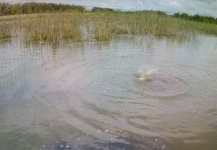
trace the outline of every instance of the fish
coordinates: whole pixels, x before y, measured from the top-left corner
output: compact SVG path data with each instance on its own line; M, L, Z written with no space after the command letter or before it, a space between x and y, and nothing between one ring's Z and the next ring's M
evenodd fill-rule
M150 74L144 73L137 73L133 75L137 78L136 79L143 81L148 80L150 76Z
M158 71L157 69L153 69L146 67L142 66L138 71L135 75L134 73L135 78L139 80L144 81L149 80L152 73Z

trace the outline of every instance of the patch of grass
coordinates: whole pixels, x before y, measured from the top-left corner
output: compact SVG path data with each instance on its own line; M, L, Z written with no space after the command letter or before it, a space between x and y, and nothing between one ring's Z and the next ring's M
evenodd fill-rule
M207 34L217 35L217 25L213 24L204 23L196 22L187 21L179 23L182 24L183 30L187 31L198 32L204 33Z
M94 36L93 38L97 40L108 40L112 38L112 36L117 35L129 34L128 29L124 24L121 23L124 23L117 20L119 19L115 16L109 16L103 15L101 16L94 16L92 19L93 24Z
M105 41L110 40L112 36L111 35L109 31L107 29L103 30L101 29L103 28L96 28L94 32L94 39L101 41Z
M17 19L13 22L16 22L14 26L21 34L25 39L33 41L49 41L54 42L63 40L68 39L76 41L80 41L94 39L101 41L110 40L113 36L118 35L131 34L142 35L146 34L156 36L179 36L186 33L191 32L199 32L217 35L217 25L204 23L192 22L190 21L172 17L167 15L162 15L156 12L152 11L144 11L140 12L106 12L84 13L56 13L32 15L35 17L29 15L29 19ZM0 30L1 37L8 37L5 35L11 36L9 28L5 30L8 27L2 27ZM16 16L16 18L24 18L22 17Z
M56 15L50 14L46 14L45 16L41 16L41 14L39 17L31 19L32 20L23 23L24 35L25 38L30 40L37 41L55 41L53 42L60 41L66 39L71 39L77 41L81 41L82 39L81 35L80 24L78 20L75 20L79 18L67 18L69 17L63 18L65 17L60 14Z
M0 24L0 39L12 38L10 37L12 37L11 33L11 29L10 25L6 24Z

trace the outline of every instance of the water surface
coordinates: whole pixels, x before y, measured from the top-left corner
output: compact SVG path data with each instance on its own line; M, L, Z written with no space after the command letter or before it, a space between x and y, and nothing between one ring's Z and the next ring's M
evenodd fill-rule
M110 42L91 42L79 43L65 42L57 44L45 43L24 43L17 38L0 42L0 149L63 149L63 147L70 149L148 149L167 149L178 150L187 149L192 150L217 149L217 100L217 38L205 35L193 35L178 39L161 37L160 38L144 36L132 37L126 36L116 37ZM136 79L135 75L141 66L146 66L159 70L151 74L149 80L143 81Z

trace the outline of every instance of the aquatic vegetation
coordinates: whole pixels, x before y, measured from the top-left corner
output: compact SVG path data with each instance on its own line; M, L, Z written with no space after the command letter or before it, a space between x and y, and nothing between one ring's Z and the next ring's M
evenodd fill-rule
M211 34L217 34L217 25L211 24L194 22L166 15L163 15L157 12L153 11L126 12L116 11L112 12L106 11L101 12L95 11L97 12L85 13L51 13L28 15L28 17L16 17L16 20L14 22L15 31L19 31L16 33L20 35L26 40L35 41L51 41L55 42L67 39L68 40L81 41L94 39L100 41L110 40L113 36L118 35L143 35L166 36L179 36L189 32L201 32ZM4 37L10 36L9 29L5 30L6 27L1 27L1 38Z
M208 34L217 35L217 25L205 23L200 23L196 22L198 23L194 22L186 21L186 23L182 23L183 25L183 29L190 31L196 32L200 32Z
M10 38L12 36L11 33L11 27L7 24L0 24L0 39Z
M111 39L112 36L117 35L128 34L128 29L123 27L121 27L121 26L118 22L118 20L112 21L113 20L109 17L108 17L103 21L101 21L100 18L96 19L95 17L94 22L94 36L93 38L97 40L104 41L102 40L107 40Z
M76 23L76 18L72 18L69 20L60 15L54 16L46 14L45 16L41 17L34 18L29 21L25 22L21 25L23 27L24 31L24 37L29 40L38 41L59 41L65 39L72 39L78 41L82 40L81 39L81 32L79 29L80 25L78 21Z

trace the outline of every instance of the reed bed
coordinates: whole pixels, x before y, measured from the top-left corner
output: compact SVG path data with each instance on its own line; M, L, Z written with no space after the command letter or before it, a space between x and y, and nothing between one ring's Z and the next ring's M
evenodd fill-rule
M62 16L61 14L51 15L52 14L47 14L44 16L40 16L36 18L30 19L32 20L25 21L22 23L21 24L21 28L23 28L23 35L25 38L26 39L33 41L54 41L52 42L60 41L66 39L72 39L78 41L82 40L81 39L81 35L80 26L81 24L78 19L77 16L74 16L70 18Z
M35 15L29 19L16 19L14 22L14 26L20 34L24 39L32 41L46 41L55 42L63 40L70 40L79 41L90 40L94 39L99 41L110 40L113 36L118 35L130 34L131 35L143 35L145 34L157 36L178 36L187 32L201 32L206 33L213 34L217 35L217 25L194 22L184 20L172 17L167 15L163 15L156 12L150 11L145 12L111 12L83 13L65 13L43 14ZM0 38L9 37L11 36L10 29L6 26L2 26L0 29Z
M1 39L11 38L12 37L11 32L12 29L11 26L5 23L1 23L3 24L0 23L0 40Z

